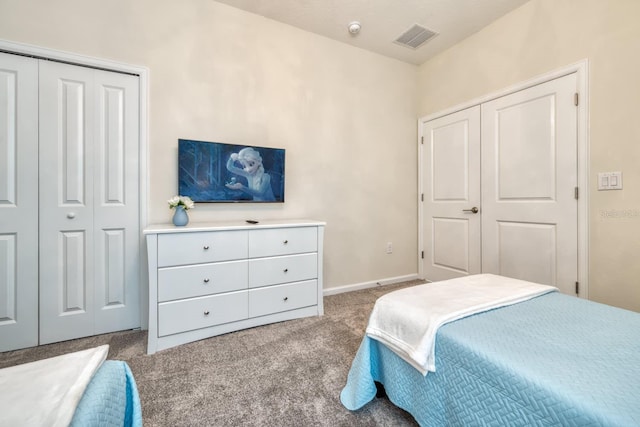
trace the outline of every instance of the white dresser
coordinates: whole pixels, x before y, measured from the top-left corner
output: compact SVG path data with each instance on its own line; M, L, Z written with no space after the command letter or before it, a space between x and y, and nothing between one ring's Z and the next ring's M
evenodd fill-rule
M291 220L287 221L267 221L252 225L245 222L205 223L192 223L185 227L176 227L171 224L152 225L144 230L147 242L149 277L149 313L148 354L175 346L225 333L275 322L323 314L323 287L322 274L324 223L310 220Z

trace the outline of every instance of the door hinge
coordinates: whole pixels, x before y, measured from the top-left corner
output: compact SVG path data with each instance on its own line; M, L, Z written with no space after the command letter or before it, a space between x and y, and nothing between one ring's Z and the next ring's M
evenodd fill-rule
M424 144L424 136L421 136L421 144Z
M424 193L421 193L421 201L424 202Z
M575 283L575 294L578 295L579 295L579 283L577 280Z
M421 258L424 259L424 251L421 251Z
M578 200L579 198L579 188L577 187L575 187L574 194L575 199Z
M579 105L579 94L576 92L574 95L574 105L577 106Z

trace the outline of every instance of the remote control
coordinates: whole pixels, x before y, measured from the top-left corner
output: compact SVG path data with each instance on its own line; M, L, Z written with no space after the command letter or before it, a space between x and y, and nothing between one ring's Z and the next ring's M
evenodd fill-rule
M259 222L260 221L252 220L246 220L247 223L252 224L258 224Z

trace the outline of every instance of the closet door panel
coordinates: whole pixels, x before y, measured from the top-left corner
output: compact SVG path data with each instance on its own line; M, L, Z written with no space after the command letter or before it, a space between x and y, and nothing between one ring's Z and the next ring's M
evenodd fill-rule
M86 301L87 297L86 293L85 280L87 274L85 256L85 246L86 236L84 232L80 231L63 231L58 234L60 240L59 263L63 268L59 272L60 276L56 282L59 287L58 291L61 297L61 303L60 312L67 314L78 312L84 312L86 309Z
M40 132L40 209L40 343L45 344L94 334L94 287L93 178L93 131L94 127L93 104L93 70L81 67L47 61L40 61L40 74L39 124Z
M0 318L2 322L15 322L16 317L17 290L15 261L16 259L16 248L15 235L11 234L0 235Z
M423 125L424 145L423 157L424 171L423 181L424 195L424 240L425 244L424 268L426 278L433 281L451 279L481 272L481 224L479 211L480 205L480 108L476 106L427 122Z
M37 127L38 115L38 79L37 60L0 52L0 352L33 346L38 343L38 232L37 228L38 214L38 131Z
M482 256L482 271L555 286L566 294L575 295L575 284L578 279L578 204L575 194L578 174L577 163L577 106L573 103L577 85L576 74L572 74L490 101L482 105Z
M86 86L83 82L69 81L61 78L58 83L58 110L60 122L58 130L59 136L57 140L58 146L56 157L59 162L57 170L62 181L59 190L57 204L71 206L84 206L86 195L85 190L86 168L84 152L87 145L87 136L85 132L85 98Z
M139 292L139 233L138 164L139 155L138 100L138 77L105 71L95 71L95 81L94 86L96 119L95 186L94 226L96 231L95 272L95 287L96 333L140 327Z

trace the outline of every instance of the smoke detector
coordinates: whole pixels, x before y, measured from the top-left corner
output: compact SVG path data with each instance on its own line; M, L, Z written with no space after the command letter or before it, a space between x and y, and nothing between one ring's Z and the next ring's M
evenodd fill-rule
M360 22L356 21L352 21L352 22L348 24L348 29L350 34L354 35L358 34L360 32L361 26Z

